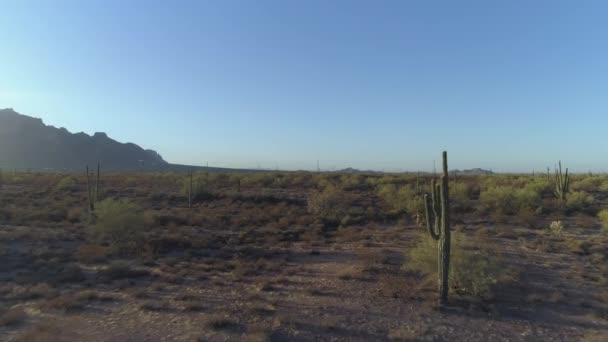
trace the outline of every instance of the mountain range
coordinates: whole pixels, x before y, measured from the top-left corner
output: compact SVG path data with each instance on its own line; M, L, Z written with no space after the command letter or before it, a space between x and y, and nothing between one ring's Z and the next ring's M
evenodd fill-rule
M167 163L156 151L144 149L134 143L121 143L108 137L106 133L98 132L91 136L85 133L71 133L66 129L45 125L41 119L20 114L10 109L0 109L0 167L24 169L41 169L68 170L83 169L86 165L93 166L99 162L104 169L119 170L159 170L171 168L171 164Z

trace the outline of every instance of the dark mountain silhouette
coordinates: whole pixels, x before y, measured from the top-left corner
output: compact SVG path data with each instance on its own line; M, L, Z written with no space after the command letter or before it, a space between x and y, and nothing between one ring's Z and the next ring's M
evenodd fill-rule
M0 167L27 169L48 169L69 170L82 169L86 165L93 166L100 162L104 169L117 170L157 170L166 169L171 166L156 152L152 150L145 150L137 145L130 143L120 143L110 138L104 133L96 132L93 136L83 133L77 133L73 134L64 128L59 128L45 125L42 120L17 113L12 109L0 109Z

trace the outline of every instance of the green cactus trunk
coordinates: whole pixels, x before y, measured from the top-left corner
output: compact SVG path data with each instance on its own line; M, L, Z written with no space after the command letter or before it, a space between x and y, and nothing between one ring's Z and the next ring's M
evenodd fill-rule
M562 170L561 161L559 161L559 167L560 168L556 167L555 172L555 188L554 193L557 198L562 201L562 203L566 201L567 194L569 191L569 181L568 168L566 168L565 174L562 174Z
M188 201L188 208L192 208L192 203L193 185L193 172L194 171L190 170L189 175L189 182Z
M86 167L86 176L87 194L89 206L89 212L93 214L94 209L93 190L92 192L91 185L90 174L88 164Z
M437 185L433 179L431 186L431 198L429 199L428 194L425 194L425 212L427 225L427 229L433 239L438 240L438 274L439 306L447 304L449 288L450 247L451 239L449 219L449 187L448 182L449 178L447 160L447 152L443 151L443 173L441 177L441 183ZM431 220L431 209L434 217Z
M95 191L95 202L98 202L100 199L100 164L98 161L97 168L96 180Z

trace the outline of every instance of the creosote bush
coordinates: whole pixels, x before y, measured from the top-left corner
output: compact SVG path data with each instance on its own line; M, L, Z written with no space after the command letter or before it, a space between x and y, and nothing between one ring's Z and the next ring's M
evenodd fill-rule
M192 178L192 200L197 201L209 199L213 197L210 187L209 175L204 173L195 173ZM187 176L182 179L181 191L184 196L188 197L190 190L190 176Z
M98 203L95 212L95 223L93 229L94 234L98 239L109 242L111 247L114 251L122 254L134 252L143 244L143 232L145 222L143 212L137 205L125 200L107 199Z
M511 273L504 269L503 265L498 257L485 254L479 254L468 249L461 232L452 231L451 252L451 262L449 276L450 289L461 295L471 295L481 297L487 297L492 295L492 288L501 281L506 281L512 277ZM437 242L431 238L428 234L421 234L419 241L416 246L408 252L409 261L404 267L409 270L420 272L425 275L428 279L436 279L438 270L437 253Z
M572 210L580 210L584 209L588 207L594 203L594 197L586 192L582 191L575 191L568 194L566 201L566 205L567 209Z
M542 203L540 194L528 188L516 189L510 186L499 186L492 188L484 189L480 195L480 201L485 209L492 212L503 215L511 215L516 213L523 209L529 209L536 210Z
M68 192L75 191L78 187L78 183L76 179L72 176L67 176L60 179L57 183L54 188L55 191L60 192Z
M352 194L340 190L332 185L328 185L327 187L320 191L313 192L308 196L307 203L308 212L317 216L322 221L327 224L338 226L344 219L351 214L356 214L352 205L354 200Z
M600 220L604 231L608 232L608 209L603 209L598 213L598 217Z
M422 214L424 211L424 201L422 196L417 196L414 190L411 186L403 186L399 187L393 184L383 184L378 187L378 194L390 208L393 213L398 215L405 213L413 217L417 214Z

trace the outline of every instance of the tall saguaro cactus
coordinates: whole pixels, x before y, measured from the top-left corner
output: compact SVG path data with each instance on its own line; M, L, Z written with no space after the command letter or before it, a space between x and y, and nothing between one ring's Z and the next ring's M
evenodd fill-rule
M188 207L191 208L192 208L192 204L193 186L193 172L194 171L190 170L189 175L189 182L188 201Z
M438 241L438 271L439 304L443 305L447 303L449 286L448 281L449 276L450 254L450 243L449 204L448 168L447 161L447 152L443 151L443 173L439 185L432 179L431 186L431 195L430 199L427 193L424 197L425 211L427 228L432 238Z
M88 164L86 167L86 176L87 192L89 205L89 209L92 214L95 208L95 203L100 200L100 163L98 163L97 166L95 185L94 190L92 187L89 169Z
M566 200L567 193L569 192L569 181L568 168L566 168L565 174L562 174L562 170L561 161L559 161L559 167L560 168L556 167L555 172L555 188L554 192L557 198L562 201Z

